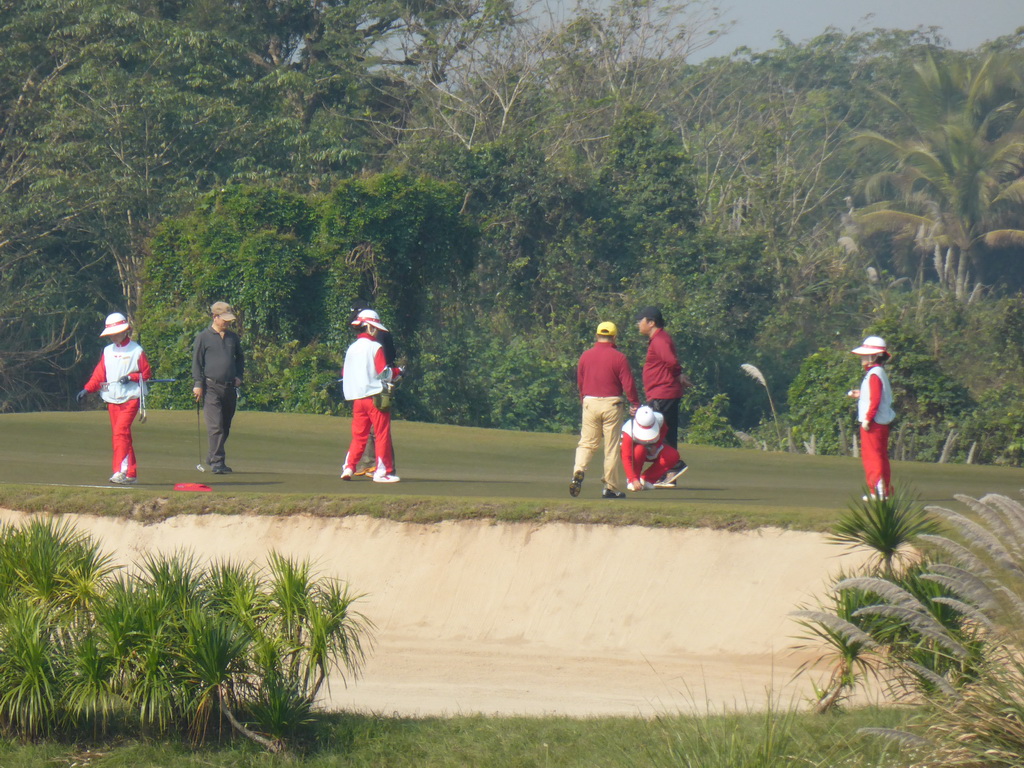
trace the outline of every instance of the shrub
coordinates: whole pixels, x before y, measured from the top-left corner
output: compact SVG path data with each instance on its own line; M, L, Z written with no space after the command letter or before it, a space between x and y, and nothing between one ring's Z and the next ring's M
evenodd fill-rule
M686 439L687 443L725 447L739 447L740 442L728 420L729 400L728 395L719 393L713 396L710 401L700 406L693 411Z
M0 674L0 725L8 733L26 739L48 734L70 735L83 725L103 734L115 718L127 728L159 733L183 732L198 743L223 716L235 731L275 751L305 722L324 682L332 670L358 675L363 659L363 642L372 625L352 609L356 599L341 582L315 577L309 564L271 554L266 569L222 563L206 567L185 556L147 559L133 571L117 574L93 542L65 524L34 521L23 527L0 530Z

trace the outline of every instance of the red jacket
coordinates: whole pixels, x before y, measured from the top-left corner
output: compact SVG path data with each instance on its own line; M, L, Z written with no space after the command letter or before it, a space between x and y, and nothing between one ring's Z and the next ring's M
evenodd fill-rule
M683 394L683 386L680 380L682 371L671 336L663 329L659 329L650 337L647 354L643 369L643 384L647 400L681 398Z
M625 394L631 405L638 406L639 400L634 379L630 370L628 361L624 354L617 350L613 342L597 342L582 354L578 363L577 378L580 400L587 396L596 397L615 397Z

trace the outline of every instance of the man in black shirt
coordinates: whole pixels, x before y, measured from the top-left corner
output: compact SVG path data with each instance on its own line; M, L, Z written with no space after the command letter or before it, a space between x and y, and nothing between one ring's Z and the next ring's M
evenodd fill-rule
M208 462L214 474L223 474L233 472L226 464L225 447L237 403L237 387L241 387L244 370L244 358L238 334L228 328L237 319L230 305L221 300L211 305L212 325L197 334L193 346L192 374L194 383L193 392L197 402L202 401L209 442Z

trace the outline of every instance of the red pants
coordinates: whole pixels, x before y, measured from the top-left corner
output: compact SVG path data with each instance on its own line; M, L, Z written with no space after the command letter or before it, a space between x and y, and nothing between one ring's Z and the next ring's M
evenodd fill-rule
M678 451L670 445L664 444L660 453L653 461L646 471L641 472L644 464L647 460L647 451L650 446L640 443L634 443L632 447L632 465L626 462L625 451L623 457L628 482L635 482L638 478L653 484L661 478L681 459Z
M343 465L354 471L366 447L372 425L375 437L376 466L374 474L394 474L394 457L390 432L391 416L389 412L379 410L374 404L372 396L353 400L352 439Z
M136 456L134 451L131 430L131 426L140 408L140 401L136 398L120 404L108 403L108 410L111 422L113 455L112 468L114 473L122 472L128 477L133 478L137 476Z
M866 478L866 482L871 494L883 497L892 494L891 477L888 443L890 429L889 425L872 423L868 432L861 428L860 432L862 461Z

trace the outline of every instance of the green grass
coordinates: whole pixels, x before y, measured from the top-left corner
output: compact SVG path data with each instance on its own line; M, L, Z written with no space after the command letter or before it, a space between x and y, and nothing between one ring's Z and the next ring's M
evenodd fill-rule
M205 429L199 439L195 412L154 411L146 424L134 427L141 483L133 488L75 486L105 485L110 473L110 432L105 410L0 415L0 505L23 510L129 515L143 520L198 512L288 514L299 512L327 515L365 514L418 522L476 517L661 526L699 526L740 529L768 525L825 531L860 489L863 479L858 459L680 446L691 470L681 478L680 489L643 492L622 501L600 500L600 455L594 459L580 498L570 499L567 488L577 438L572 435L530 433L395 422L394 429L400 484L380 486L360 477L348 484L338 478L349 437L349 418L239 412L228 445L228 458L236 473L224 477L198 472L195 467L205 449ZM954 492L978 496L992 491L1018 496L1022 483L1020 469L896 462L894 480L910 485L925 503L951 504ZM176 482L205 482L215 493L189 494L171 490Z
M633 718L497 718L481 716L419 719L349 714L323 716L318 723L315 738L290 754L275 756L260 751L251 744L209 745L198 748L185 744L136 742L64 745L51 743L24 745L0 742L0 764L7 768L47 768L76 765L97 768L216 768L293 766L297 768L718 768L880 768L899 765L893 746L876 738L857 735L860 727L898 727L913 715L908 710L868 708L827 716L781 713L697 717L668 715L652 720Z

